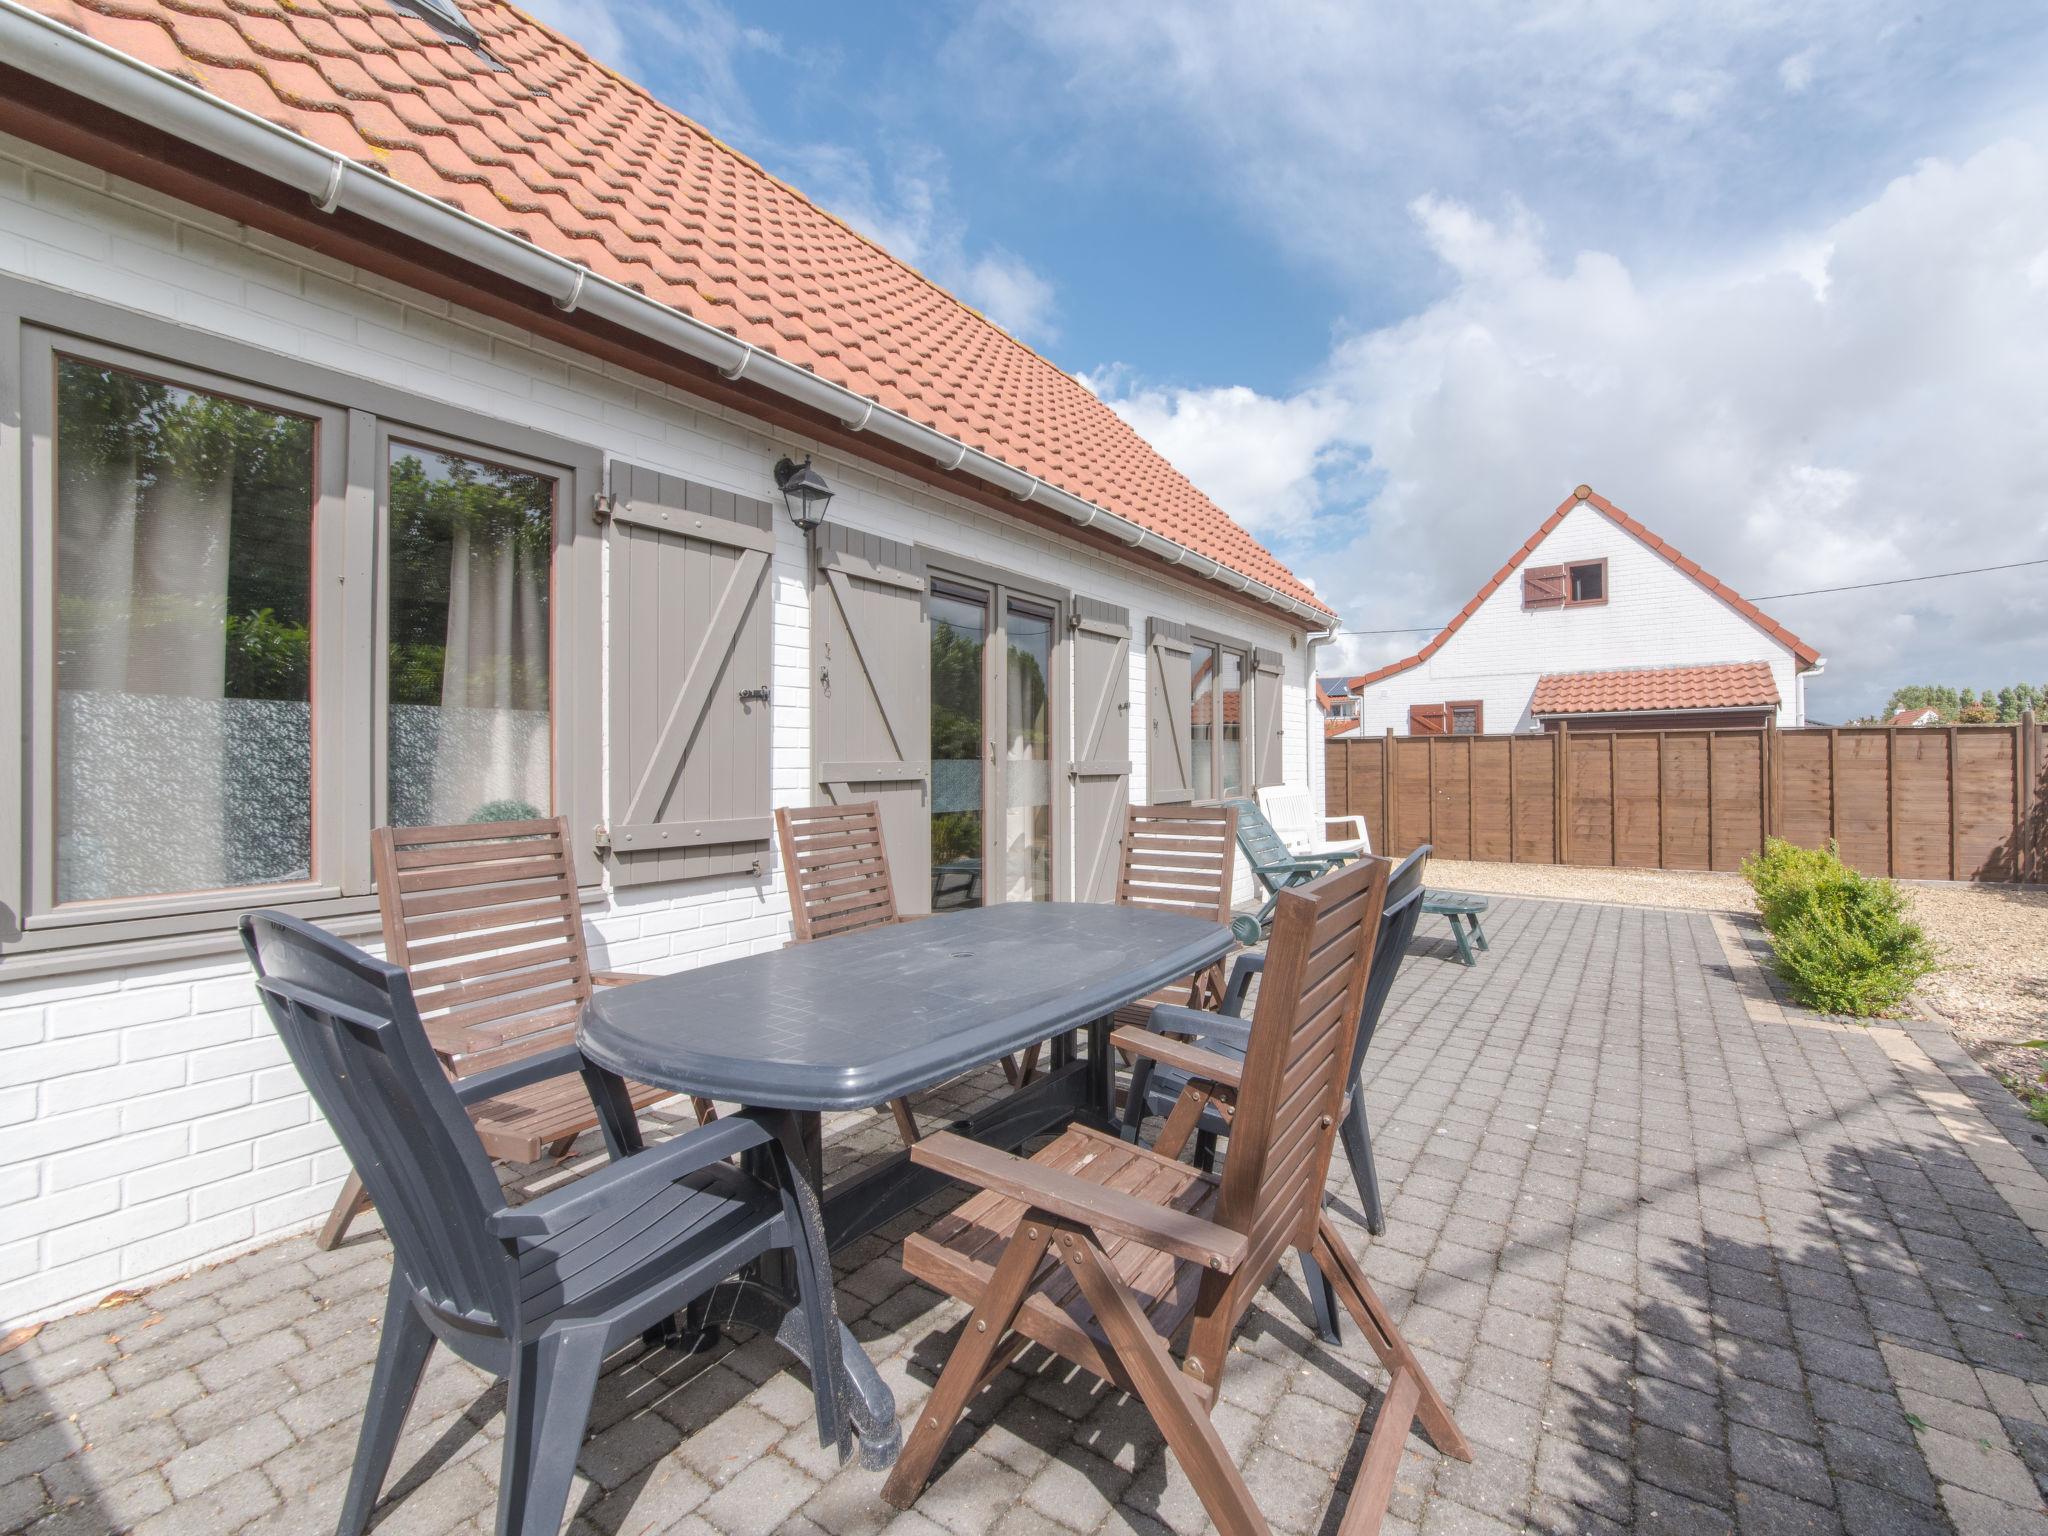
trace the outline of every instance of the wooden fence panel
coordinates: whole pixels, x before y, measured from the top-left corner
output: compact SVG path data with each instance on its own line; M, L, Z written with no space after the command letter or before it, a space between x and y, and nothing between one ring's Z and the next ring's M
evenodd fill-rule
M2048 882L2048 729L2029 723L1902 730L1872 727L1769 730L1586 731L1522 736L1365 738L1329 743L1325 753L1329 812L1365 815L1375 848L1399 856L1428 841L1446 859L1732 871L1761 847L1766 831L1805 847L1839 844L1844 859L1864 872L1916 879Z
M1612 734L1582 735L1573 732L1567 740L1567 764L1569 836L1569 861L1576 865L1609 866L1615 863L1613 749Z
M1711 866L1710 830L1713 810L1710 805L1711 741L1706 732L1661 733L1660 792L1662 803L1662 867L1670 869L1705 870Z
M1661 860L1661 733L1641 732L1613 733L1608 737L1614 765L1614 864L1628 867L1656 867Z
M1393 810L1390 853L1401 857L1431 839L1431 787L1430 740L1426 738L1395 738L1392 743Z
M1485 861L1510 861L1513 857L1512 821L1515 811L1510 759L1515 743L1511 737L1478 737L1469 739L1472 858Z
M1553 864L1558 861L1556 842L1557 736L1546 734L1539 737L1519 737L1508 740L1512 777L1512 860L1516 862Z
M1385 744L1381 737L1351 741L1332 741L1325 744L1326 813L1333 816L1361 815L1365 819L1370 846L1377 852L1387 852L1387 833L1383 811ZM1326 835L1349 835L1347 831L1326 833Z
M1950 879L1952 849L1950 833L1951 784L1950 770L1953 730L1915 729L1898 732L1894 747L1891 815L1894 837L1892 873L1903 878Z
M2014 879L2012 833L2018 817L2019 777L2014 748L2020 743L2017 732L1963 728L1951 731L1955 739L1955 823L1953 832L1956 878L2001 881Z
M1765 732L1715 732L1710 735L1711 793L1710 824L1711 868L1720 871L1736 871L1743 859L1761 850L1764 838L1765 797Z
M1888 757L1892 732L1887 729L1858 730L1844 729L1836 732L1835 750L1836 808L1834 835L1842 860L1861 872L1879 877L1889 874L1890 864Z
M1430 839L1438 856L1454 859L1473 858L1471 839L1471 738L1456 739L1440 738L1426 742L1431 758L1431 780L1433 799Z
M1779 733L1776 741L1779 799L1773 827L1776 835L1801 846L1823 847L1833 835L1833 790L1830 737L1824 732Z

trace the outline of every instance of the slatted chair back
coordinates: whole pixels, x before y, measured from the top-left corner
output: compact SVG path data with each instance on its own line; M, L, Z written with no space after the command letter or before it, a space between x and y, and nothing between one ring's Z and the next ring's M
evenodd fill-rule
M1280 896L1240 1085L1215 1220L1250 1239L1246 1258L1230 1276L1205 1274L1188 1353L1217 1382L1236 1324L1285 1252L1314 1245L1327 1172L1347 1089L1347 1073L1380 923L1388 875L1387 861L1367 858Z
M380 1212L395 1249L397 1266L427 1302L471 1330L503 1332L514 1321L516 1261L484 1225L506 1203L478 1136L434 1056L405 971L374 959L300 920L272 911L244 916L241 934L268 1016Z
M1424 896L1422 877L1432 848L1426 843L1402 860L1387 877L1385 898L1362 1002L1359 1024L1352 1044L1350 1068L1346 1078L1347 1097L1358 1089L1364 1059L1419 920Z
M1236 800L1227 803L1238 812L1238 836L1254 869L1271 867L1291 863L1297 858L1260 809L1250 801Z
M546 819L436 827L382 827L373 831L373 855L388 960L408 972L418 1013L435 1050L459 1077L569 1040L593 986L582 928L566 817Z
M1191 915L1226 924L1230 920L1239 820L1234 806L1134 805L1127 810L1116 904Z
M884 844L879 803L872 800L847 804L777 809L774 814L779 848L788 885L795 941L804 942L896 922L899 915Z

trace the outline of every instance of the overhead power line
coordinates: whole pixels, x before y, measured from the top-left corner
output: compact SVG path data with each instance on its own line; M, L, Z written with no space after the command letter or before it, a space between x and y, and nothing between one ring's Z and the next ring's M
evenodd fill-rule
M1922 574L1897 578L1758 596L1749 600L1762 602L1854 591L2048 565L2048 556L1981 567ZM1338 636L1377 636L1419 633L1434 633L1444 628L1442 624L1409 627L1337 631Z

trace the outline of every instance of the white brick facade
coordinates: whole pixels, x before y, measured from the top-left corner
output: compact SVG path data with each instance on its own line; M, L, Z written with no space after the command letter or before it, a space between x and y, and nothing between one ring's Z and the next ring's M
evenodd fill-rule
M178 962L93 968L82 957L61 973L26 975L0 958L0 1326L51 1314L315 1223L331 1204L345 1165L259 1009L237 952ZM595 447L613 456L774 501L770 467L781 453L817 446L539 339L233 225L0 135L0 270ZM817 449L818 466L837 490L833 521L1041 579L1130 609L1135 630L1129 687L1134 799L1144 789L1144 620L1154 614L1238 635L1285 657L1283 725L1288 781L1320 791L1320 737L1312 737L1305 644L1299 632L871 465ZM780 871L626 890L587 911L593 963L604 969L672 971L780 945L789 927ZM778 805L809 798L809 632L801 540L782 522L774 568L773 791ZM0 422L0 462L14 475L17 447Z
M1481 699L1488 733L1532 730L1537 724L1529 708L1539 676L1552 673L1757 661L1769 662L1781 701L1777 723L1782 727L1804 725L1804 686L1793 651L1599 511L1581 502L1528 554L1524 566L1606 559L1609 599L1604 605L1523 609L1519 568L1491 594L1437 652L1419 664L1360 689L1358 715L1361 734L1407 733L1409 705Z

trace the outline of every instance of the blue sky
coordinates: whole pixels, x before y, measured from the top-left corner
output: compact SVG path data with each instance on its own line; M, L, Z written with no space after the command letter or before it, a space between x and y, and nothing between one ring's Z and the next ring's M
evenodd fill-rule
M2029 3L1915 7L1886 0L1703 0L1683 8L1604 0L1424 7L1026 0L919 6L545 0L537 13L976 305L1091 385L1340 607L1358 630L1428 623L1449 615L1576 482L1588 481L1741 590L1763 594L2048 554L2048 9ZM1896 683L2048 681L2048 567L1997 577L1771 605L1831 659L1812 706L1825 719L1873 710ZM1344 658L1360 666L1409 651L1422 636L1355 636Z

